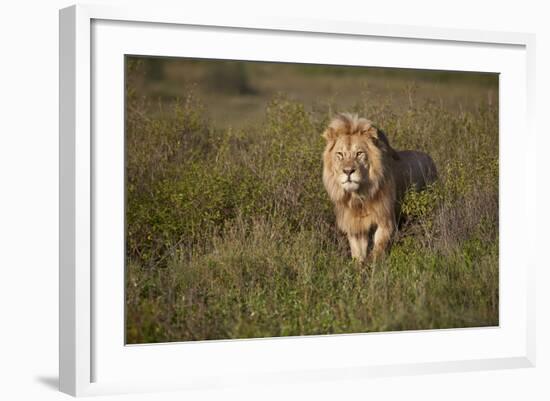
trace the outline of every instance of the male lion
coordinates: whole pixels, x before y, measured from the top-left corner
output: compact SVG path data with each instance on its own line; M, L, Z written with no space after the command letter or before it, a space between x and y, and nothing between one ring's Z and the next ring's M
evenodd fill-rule
M396 151L391 147L385 134L374 126L370 120L346 113L336 115L322 135L327 140L323 156L323 181L328 194L335 206L337 225L348 237L352 257L361 262L367 258L375 260L383 256L388 249L395 229L400 202L409 187L420 190L436 179L437 175L435 164L429 155L416 151Z

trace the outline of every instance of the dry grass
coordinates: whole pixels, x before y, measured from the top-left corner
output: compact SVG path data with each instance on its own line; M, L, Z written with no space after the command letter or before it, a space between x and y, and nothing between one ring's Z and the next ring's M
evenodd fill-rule
M128 62L126 133L127 209L127 343L440 328L498 325L498 131L497 78L491 77L400 72L333 70L263 64L249 68L243 79L241 67L232 67L237 84L219 89L203 84L210 75L203 62L173 61L163 66L161 79L155 81L142 75L143 63ZM322 131L332 112L344 108L368 117L385 130L396 149L419 149L431 154L440 170L440 180L424 192L407 194L400 230L388 259L379 265L361 266L351 262L346 238L335 230L333 210L321 183ZM248 115L235 105L240 100L248 105ZM287 94L273 95L277 87ZM357 89L365 80L367 91Z

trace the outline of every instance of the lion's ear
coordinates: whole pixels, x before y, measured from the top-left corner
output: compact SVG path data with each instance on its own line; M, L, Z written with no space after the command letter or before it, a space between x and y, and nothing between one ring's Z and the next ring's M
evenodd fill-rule
M335 141L337 136L336 129L335 131L332 127L328 127L323 133L322 136L327 142L334 141Z
M326 151L330 152L334 148L336 141L337 136L335 131L333 128L329 127L323 132L322 136L326 141Z
M375 127L373 127L372 137L374 141L375 145L384 150L395 160L400 160L400 157L398 153L390 144L387 136L385 132Z

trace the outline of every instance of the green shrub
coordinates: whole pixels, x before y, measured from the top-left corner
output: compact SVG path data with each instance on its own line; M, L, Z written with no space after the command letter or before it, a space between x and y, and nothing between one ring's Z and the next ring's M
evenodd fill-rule
M414 101L400 113L389 101L359 103L354 110L369 117L385 130L396 149L417 149L430 153L438 166L439 180L421 192L408 191L401 207L405 218L387 260L375 266L360 266L350 261L347 240L335 228L333 210L321 182L323 140L320 135L330 116L319 109L309 110L301 103L278 95L269 102L262 122L244 129L214 129L197 97L191 92L172 106L160 105L161 110L127 88L126 141L126 181L127 339L130 343L200 339L252 337L494 325L498 323L498 108L489 106L468 112L453 110L433 101Z

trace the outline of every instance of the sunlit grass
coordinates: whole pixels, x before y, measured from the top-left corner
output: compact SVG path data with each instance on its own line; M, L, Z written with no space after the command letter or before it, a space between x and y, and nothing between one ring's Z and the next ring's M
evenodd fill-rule
M377 265L359 265L351 261L346 238L336 230L331 204L321 182L321 154L324 143L320 135L332 111L341 110L336 97L318 98L317 93L303 96L313 101L300 101L289 95L270 95L263 91L244 95L259 102L248 124L215 124L211 116L223 113L222 102L207 103L209 91L199 87L182 91L177 102L171 95L159 103L149 92L136 90L141 84L128 80L126 126L127 219L126 268L127 341L131 343L442 328L498 325L498 106L487 100L487 85L485 81L447 83L439 77L435 83L426 79L415 85L400 84L411 76L384 76L375 81L376 93L358 90L344 102L346 109L370 118L386 131L395 148L424 150L434 157L441 179L422 193L408 193L403 205L404 215L389 258ZM257 88L272 85L272 75L263 83L252 79L246 83ZM473 99L467 108L455 107L457 96ZM333 84L351 79L347 74L332 74ZM139 67L129 62L129 78L139 73ZM287 71L295 83L300 77Z

